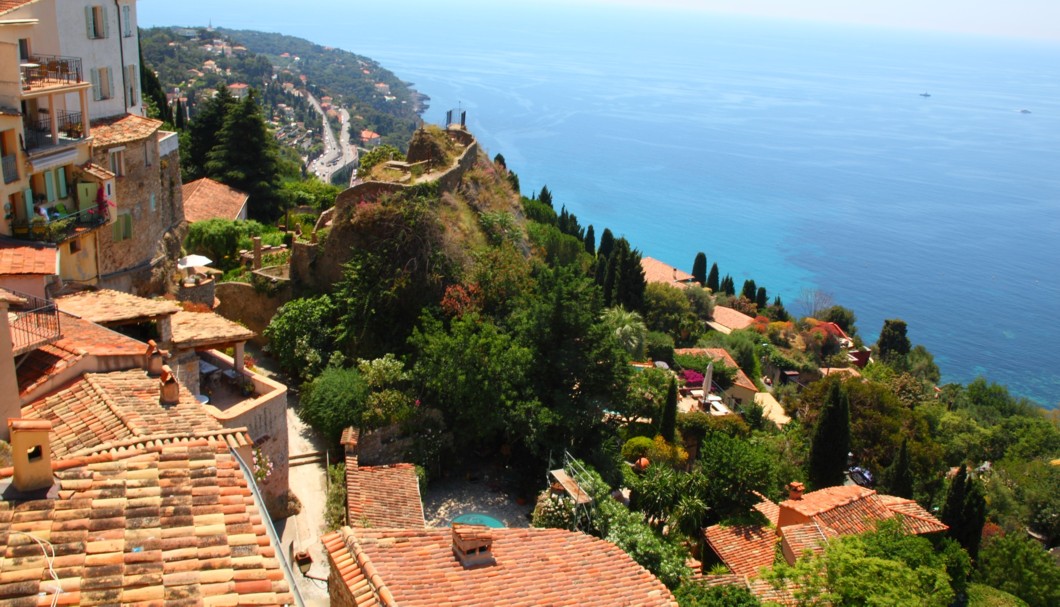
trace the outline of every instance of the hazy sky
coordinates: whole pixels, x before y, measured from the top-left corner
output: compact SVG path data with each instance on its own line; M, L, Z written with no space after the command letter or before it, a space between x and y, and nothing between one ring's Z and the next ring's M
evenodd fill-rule
M1060 40L1060 0L576 0L583 3L604 4L621 4L651 6L667 5L718 12L771 17L783 19L793 18L810 20L971 33L1012 37Z

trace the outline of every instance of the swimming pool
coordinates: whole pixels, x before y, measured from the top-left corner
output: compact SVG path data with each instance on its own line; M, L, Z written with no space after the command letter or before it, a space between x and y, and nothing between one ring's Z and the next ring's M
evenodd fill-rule
M505 528L505 524L497 519L486 514L474 512L462 514L452 519L451 524L460 524L483 525L492 528Z

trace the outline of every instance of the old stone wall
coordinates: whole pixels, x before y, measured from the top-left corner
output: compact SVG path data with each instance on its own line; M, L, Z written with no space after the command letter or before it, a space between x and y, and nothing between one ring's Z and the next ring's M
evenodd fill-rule
M259 290L249 283L235 282L225 282L216 284L215 294L220 303L215 311L226 318L239 322L257 334L251 341L262 346L267 341L263 336L263 332L280 306L292 299L290 288L282 288L271 294Z

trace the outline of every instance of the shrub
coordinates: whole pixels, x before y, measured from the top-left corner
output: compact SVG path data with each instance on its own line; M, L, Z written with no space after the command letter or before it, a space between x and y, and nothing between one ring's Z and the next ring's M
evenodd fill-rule
M345 466L342 462L328 467L327 474L329 483L326 495L325 510L325 523L326 531L331 531L341 528L346 522L346 501L347 497L346 490Z
M644 436L639 436L630 439L622 446L622 457L627 461L634 462L638 459L648 454L654 448L654 443L652 439Z
M673 338L663 333L650 331L647 335L646 342L646 352L648 357L655 361L663 361L670 365L674 365L674 350L675 346Z
M368 395L368 386L357 369L347 369L336 367L330 367L305 387L298 413L301 419L333 441L337 441L343 430L350 426L360 427Z

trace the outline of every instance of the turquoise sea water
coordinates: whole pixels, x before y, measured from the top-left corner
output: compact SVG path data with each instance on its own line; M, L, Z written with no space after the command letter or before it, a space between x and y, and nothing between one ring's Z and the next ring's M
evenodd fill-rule
M502 153L529 193L544 185L583 222L627 236L645 254L689 270L697 250L740 283L750 277L796 310L800 291L818 287L857 312L861 335L873 342L885 317L907 320L911 339L933 351L947 381L966 382L981 374L1047 406L1060 404L1060 325L1055 321L1060 299L1060 46L1000 39L738 19L691 12L588 8L522 9L481 4L476 11L402 6L346 7L335 1L309 3L293 16L287 2L207 3L193 0L177 6L140 3L140 25L213 25L283 32L371 56L433 98L425 119L441 123L445 110L459 105L468 110L469 126L491 154Z

